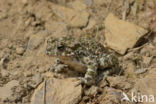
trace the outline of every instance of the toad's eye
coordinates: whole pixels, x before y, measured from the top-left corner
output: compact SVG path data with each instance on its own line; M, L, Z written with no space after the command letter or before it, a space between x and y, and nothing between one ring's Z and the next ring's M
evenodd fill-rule
M62 51L66 48L62 45L61 45L56 48L60 51Z

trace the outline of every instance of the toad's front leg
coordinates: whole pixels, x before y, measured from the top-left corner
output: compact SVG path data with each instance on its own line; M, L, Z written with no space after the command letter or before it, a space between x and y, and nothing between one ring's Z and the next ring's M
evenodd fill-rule
M67 71L65 70L68 69L68 65L64 64L59 58L57 58L54 63L54 64L50 69L52 72L59 73Z
M108 76L106 75L115 74L113 73L118 73L120 70L118 60L114 55L108 54L103 54L103 55L99 60L100 65L100 69L106 69L107 67L108 71L107 69L104 74L104 78Z

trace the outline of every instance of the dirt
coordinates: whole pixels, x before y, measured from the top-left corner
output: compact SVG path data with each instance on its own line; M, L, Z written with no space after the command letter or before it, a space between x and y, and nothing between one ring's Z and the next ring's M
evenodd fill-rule
M124 8L123 4L125 0L78 0L81 2L76 2L73 0L6 0L1 0L0 3L0 92L0 104L30 104L34 92L37 87L46 80L55 77L53 73L49 71L49 67L53 65L55 58L47 56L45 53L46 41L49 36L61 37L65 35L74 35L77 37L81 35L90 34L98 36L99 41L105 45L105 32L104 21L108 14L112 13L122 20ZM156 29L156 15L156 11L155 7L154 0L139 0L137 7L137 12L135 12L135 0L129 0L130 4L129 12L126 13L126 21L137 25L149 31L145 36L141 38L134 47L126 51L125 55L121 55L111 49L109 50L113 52L118 56L120 65L123 71L122 75L113 76L109 76L106 81L102 81L96 86L86 89L86 92L94 95L90 96L90 94L83 94L79 102L81 104L125 104L127 101L121 101L122 95L123 92L129 95L134 91L149 95L152 94L156 96L155 88L156 84L155 76L156 70L156 34L154 30ZM152 81L150 86L148 88L148 80ZM126 103L132 104L136 102L128 102ZM60 6L64 7L60 9L57 8ZM64 12L58 12L59 10ZM141 83L138 86L137 83ZM155 102L156 104L156 97Z

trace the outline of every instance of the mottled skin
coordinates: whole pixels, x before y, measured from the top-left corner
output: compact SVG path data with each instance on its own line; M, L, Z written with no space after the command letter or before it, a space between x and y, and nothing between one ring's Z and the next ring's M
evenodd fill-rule
M78 78L80 79L82 84L91 85L95 83L97 75L97 71L98 69L102 70L104 69L105 71L104 73L104 77L106 77L108 75L119 71L118 62L117 58L114 56L110 54L108 54L103 46L93 38L87 37L81 37L78 39L76 39L72 36L67 36L57 39L59 38L54 38L52 37L47 40L47 44L46 53L47 55L58 56L66 57L70 57L78 62L82 65L86 66L87 69L84 77L82 78ZM61 62L60 58L58 58L55 62L54 67L53 67L55 72L60 72L64 68L68 66ZM106 71L105 69L107 69Z

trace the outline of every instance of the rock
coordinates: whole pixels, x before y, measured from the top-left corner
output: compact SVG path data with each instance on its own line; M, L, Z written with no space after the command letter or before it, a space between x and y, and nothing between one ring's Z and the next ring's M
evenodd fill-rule
M93 4L93 0L85 0L86 4L89 6L91 6Z
M39 33L38 34L32 35L30 37L27 47L28 50L32 50L37 48L43 43L45 38L45 34Z
M126 68L125 72L126 76L130 78L134 78L135 77L135 73L134 72L136 68L135 64L131 61L128 61L124 64L126 64Z
M61 22L51 21L49 21L45 23L45 27L47 32L48 30L49 34L53 34L53 36L60 37L58 36L63 36L68 34L67 25L65 23Z
M84 28L84 30L88 30L91 29L96 25L96 21L94 19L90 19L88 24L86 28Z
M155 2L152 1L154 0L148 0L146 3L149 9L150 8L154 8L155 6Z
M143 37L148 31L134 24L121 20L116 17L111 13L107 16L107 17L105 21L104 22L106 30L105 33L106 42L108 46L116 51L120 54L126 54L124 53L128 50L126 49L133 48L135 46L139 39Z
M93 2L97 5L102 5L106 3L108 3L106 4L110 3L111 0L93 0Z
M24 5L28 4L28 0L21 0Z
M7 83L7 84L2 87L0 87L0 97L1 101L5 100L10 97L11 97L13 93L12 88L14 88L14 87L19 85L19 82L15 80L13 80Z
M40 73L36 73L32 78L32 81L31 79L32 82L28 81L30 82L29 85L30 86L33 88L35 88L42 82L43 78L42 78Z
M99 102L99 104L121 104L121 100L122 96L121 93L122 95L122 91L114 89L115 88L107 88L103 91L106 93L104 93L98 98Z
M8 77L9 75L9 71L5 70L6 69L1 69L1 73L2 77Z
M151 62L151 68L156 68L156 63L155 65L156 61L156 56L154 57L153 58Z
M74 10L79 11L85 10L87 8L86 4L85 4L80 1L74 1L69 4Z
M16 52L18 55L22 55L24 53L25 49L22 47L17 47L16 50Z
M32 81L33 79L36 83L40 83L42 80L41 74L40 73L37 73L33 76Z
M64 7L65 6L55 5L55 4L51 6L55 14L63 20L69 25L72 27L79 27L77 28L85 27L87 25L89 16L89 13L85 11L77 11L70 8Z
M107 79L110 85L110 87L117 88L118 89L127 90L132 88L132 86L131 82L128 81L125 77L117 76L115 77L108 77Z
M59 5L65 5L70 2L74 0L49 0L52 2Z
M4 68L5 69L6 68L6 64L9 59L9 54L5 53L3 53L1 58L0 61L0 68Z
M110 85L109 84L106 80L101 80L99 84L97 85L101 88L104 88Z
M76 16L72 19L70 25L71 23L71 27L77 27L81 28L86 26L88 22L89 14L88 13L84 11L85 12L79 12L81 13L74 15Z
M152 58L152 57L143 56L143 63L145 64L145 68L146 67L150 66Z
M85 90L85 95L88 96L94 96L100 91L98 87L94 86L90 86L92 87L87 90Z
M141 79L138 81L137 80L137 85L136 85L141 94L144 94L148 96L151 95L156 96L156 76L155 78L156 72L156 68L154 69L155 68L151 69L151 70L146 77Z
M46 81L40 85L39 86L35 91L31 99L31 104L44 104L45 101L48 104L76 104L80 101L82 93L82 87L80 86L75 87L75 86L77 83L78 82L74 82L72 78L62 79L57 79L54 78L50 79Z

